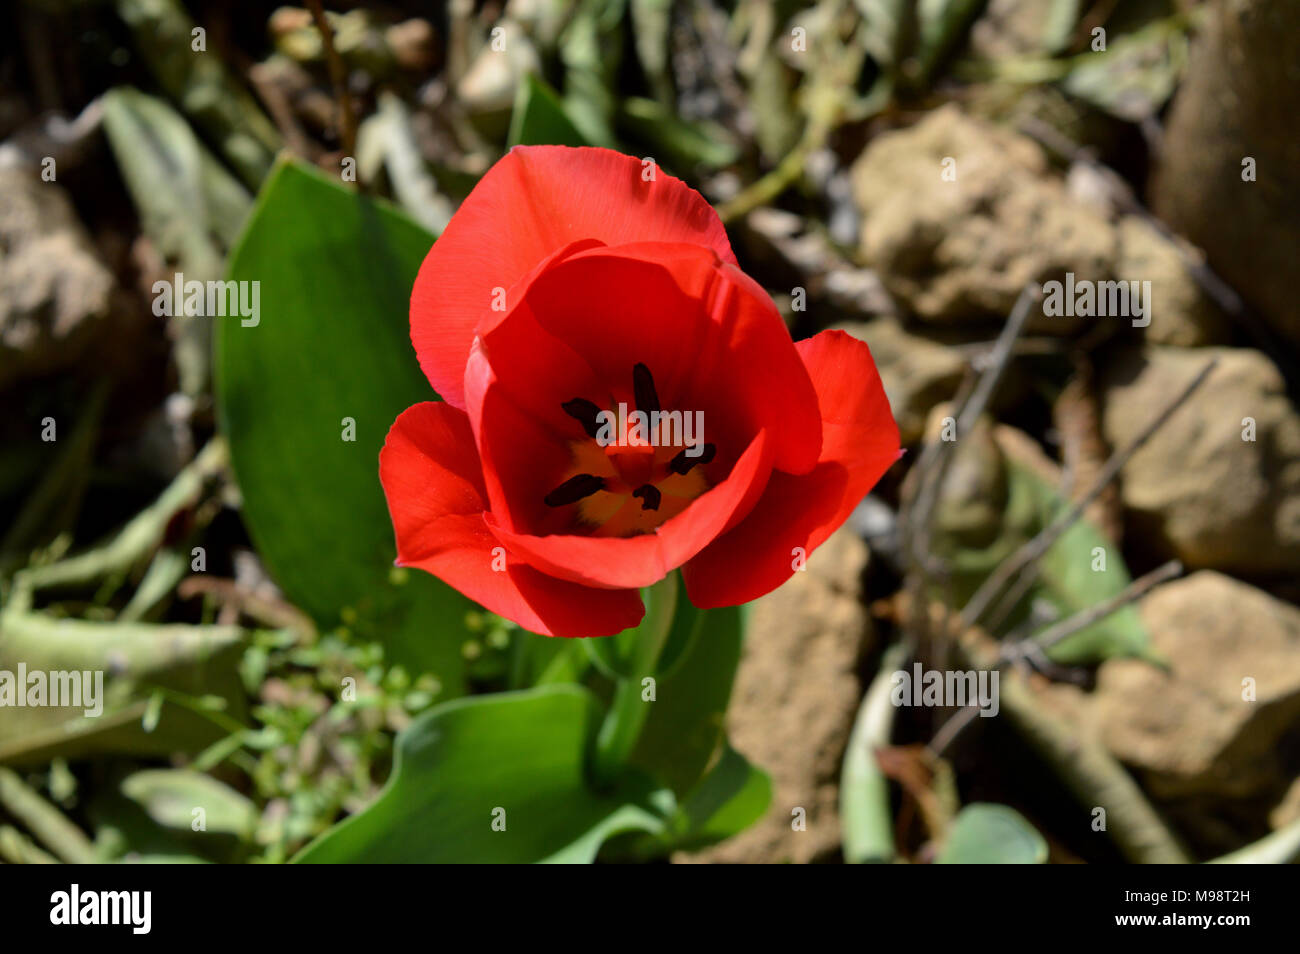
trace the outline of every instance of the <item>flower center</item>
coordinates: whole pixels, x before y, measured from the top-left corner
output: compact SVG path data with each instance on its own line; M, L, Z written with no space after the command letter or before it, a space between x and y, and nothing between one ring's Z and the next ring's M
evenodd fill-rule
M633 408L611 399L608 410L581 396L562 403L562 410L581 424L588 438L569 442L572 461L561 482L543 498L549 507L574 507L574 521L595 536L625 537L652 531L685 508L709 487L703 468L716 457L716 445L704 442L702 412L663 411L649 367L637 362L632 373Z

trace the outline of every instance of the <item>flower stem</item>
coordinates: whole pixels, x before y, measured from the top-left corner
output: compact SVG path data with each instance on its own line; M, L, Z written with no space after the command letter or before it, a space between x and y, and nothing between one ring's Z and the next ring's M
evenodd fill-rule
M643 680L655 674L659 659L671 630L678 596L678 575L674 572L644 591L646 615L635 630L626 631L616 638L633 637L636 645L628 673L617 679L609 710L597 735L593 760L593 776L598 785L606 785L612 782L631 756L650 711L650 703L643 700Z

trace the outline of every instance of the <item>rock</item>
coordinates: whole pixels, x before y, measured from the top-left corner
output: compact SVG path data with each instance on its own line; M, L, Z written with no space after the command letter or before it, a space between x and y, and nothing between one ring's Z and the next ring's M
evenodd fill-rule
M846 320L859 320L880 315L894 315L897 309L877 275L871 270L856 265L846 259L821 229L811 225L807 219L784 210L762 207L749 213L737 235L748 261L764 279L776 299L790 301L798 289L802 289L802 310L811 312L818 326L830 324L837 317ZM793 309L783 309L783 313L795 318Z
M1056 12L1059 5L1039 2L1039 0L989 0L986 9L971 29L971 48L981 59L998 60L1033 54L1043 55L1054 52L1063 40L1068 40L1074 20L1063 20Z
M1205 28L1194 43L1186 76L1171 108L1150 191L1153 207L1162 219L1205 251L1209 264L1294 345L1300 343L1300 300L1295 293L1294 275L1300 256L1300 191L1295 186L1295 172L1300 166L1300 137L1296 137L1294 117L1300 112L1300 5L1276 0L1219 0L1206 6ZM1254 182L1245 178L1247 160L1252 160Z
M1171 662L1168 671L1134 660L1111 660L1100 668L1095 689L1091 693L1070 684L1035 681L1035 704L1071 724L1078 737L1099 741L1129 766L1162 813L1174 823L1202 860L1217 857L1250 844L1300 817L1300 782L1297 777L1300 731L1300 610L1259 590L1213 571L1205 570L1155 589L1138 607L1157 650ZM1243 678L1255 678L1256 701L1243 700Z
M530 72L540 74L540 64L534 44L514 20L505 20L499 25L501 33L481 48L456 86L457 97L470 115L508 113L513 105L520 80Z
M418 72L426 72L431 70L437 59L436 33L429 21L417 17L386 27L385 38L398 66L403 69Z
M1220 363L1205 383L1126 464L1121 472L1121 496L1129 518L1130 539L1159 556L1176 556L1191 568L1212 568L1252 575L1293 574L1300 561L1300 417L1288 398L1279 371L1262 353L1247 349L1219 348L1192 349L1153 346L1123 350L1106 363L1100 377L1103 433L1113 448L1127 445L1212 356Z
M965 361L956 350L909 331L893 318L884 317L865 322L843 323L838 327L868 344L881 376L891 408L900 430L900 439L904 445L918 442L923 435L928 414L938 404L951 398L959 385L965 369Z
M1146 340L1160 344L1190 347L1230 343L1231 335L1227 318L1202 290L1188 271L1176 247L1142 218L1127 215L1119 223L1119 255L1118 276L1151 282L1151 320L1144 332Z
M1122 760L1139 771L1151 792L1159 798L1211 795L1242 799L1274 788L1279 796L1293 775L1285 770L1282 741L1300 735L1300 610L1250 586L1213 571L1204 570L1153 590L1139 606L1155 648L1170 661L1169 673L1134 660L1111 660L1101 667L1092 701L1106 746ZM1252 680L1254 699L1244 698L1243 681Z
M806 568L777 590L755 602L727 721L731 745L773 777L773 801L766 815L745 832L704 852L674 857L678 862L805 862L833 859L839 849L838 786L841 762L863 690L857 668L872 639L871 622L861 601L861 578L868 561L867 547L849 530L841 529L810 557ZM806 831L792 830L792 809L806 809Z
M1279 830L1291 824L1300 822L1300 776L1293 780L1285 793L1269 814L1269 824L1275 830Z
M97 256L63 188L55 182L45 182L32 172L16 168L0 168L0 193L6 198L0 205L0 389L18 379L44 373L73 364L110 311L114 277Z
M1003 321L1026 283L1060 280L1071 271L1077 280L1106 280L1115 271L1118 241L1114 226L1088 206L1071 198L1061 183L1050 176L1047 160L1033 140L966 116L953 105L934 111L914 127L880 135L856 161L852 170L856 200L863 215L861 250L867 264L879 271L887 289L921 321L954 324ZM1089 319L1037 316L1030 316L1030 331L1058 334L1073 333ZM945 159L952 159L955 181L944 180Z

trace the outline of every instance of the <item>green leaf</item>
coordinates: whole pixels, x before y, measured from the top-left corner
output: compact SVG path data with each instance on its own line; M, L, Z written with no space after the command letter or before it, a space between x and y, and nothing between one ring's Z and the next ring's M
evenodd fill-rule
M647 646L647 637L659 624L658 614L665 611L655 605L655 600L664 598L662 594L652 594L652 588L642 589L642 598L648 610L639 625L612 636L585 639L578 641L601 675L611 680L634 678L648 671L653 664L655 676L667 675L675 670L699 627L701 612L691 605L679 583L672 589L671 604L666 611L672 614L669 630L659 647L658 660L650 661L642 658Z
M589 145L617 148L612 126L615 110L615 94L623 44L623 22L626 0L582 0L559 40L560 58L565 68L564 100L568 114Z
M392 422L408 405L436 398L420 370L408 338L408 303L412 282L433 237L400 212L359 195L307 167L284 162L272 172L230 266L231 279L260 283L260 312L256 325L234 317L218 318L217 385L220 424L229 441L233 468L243 495L243 517L260 556L287 596L329 630L342 622L363 636L384 642L390 660L418 672L434 672L450 695L462 693L464 618L472 603L425 573L393 569L396 546L378 474L377 456ZM345 419L353 423L355 440L344 440Z
M122 794L141 807L155 823L166 828L193 832L194 808L203 808L204 832L228 834L241 839L251 837L257 820L257 809L251 801L228 786L203 773L182 769L140 770L124 779L120 787Z
M673 0L629 0L629 6L635 50L642 68L658 100L666 104L671 102L673 95L673 86L670 75L669 39L671 28Z
M984 6L984 0L918 0L917 9L919 24L919 35L918 58L922 77L927 83L937 67L949 54L963 43L971 28L975 19Z
M935 862L943 864L1040 864L1046 862L1048 851L1047 844L1038 831L1017 812L1006 806L989 803L973 803L964 808L957 816L948 832L947 839Z
M662 832L630 832L608 844L602 856L614 861L646 861L660 859L677 850L696 851L717 843L742 831L762 817L771 803L772 785L770 777L725 743L720 757L679 806Z
M204 147L185 119L165 102L126 86L110 90L104 97L104 126L120 171L135 204L144 229L162 256L190 279L204 282L221 278L225 253L241 230L253 203L245 190ZM207 394L211 364L211 329L208 323L174 316L169 319L182 392L192 395Z
M656 677L656 696L630 763L665 783L679 799L687 797L725 746L724 719L740 657L743 633L741 608L729 607L699 612L698 629L682 657L671 670Z
M109 623L70 619L52 619L40 613L6 615L0 640L0 671L17 672L21 663L30 672L103 673L100 716L86 716L84 707L37 706L8 708L0 722L0 763L33 764L58 756L73 758L104 752L167 755L177 752L197 752L228 732L200 713L169 702L162 705L155 729L142 724L154 687L163 687L180 696L218 696L227 701L223 719L237 726L242 718L244 693L237 669L245 644L245 633L237 627Z
M952 598L961 606L996 567L1069 507L1054 488L1032 468L997 450L998 457L982 461L986 474L994 469L1005 474L1005 492L998 496L996 483L968 501L964 496L940 500L941 526L935 533L935 549L953 566ZM1119 594L1132 581L1120 549L1085 517L1079 520L1060 537L1040 560L1038 579L1000 628L1005 633L1026 621L1035 602L1046 604L1063 617ZM1074 634L1046 652L1053 661L1069 665L1092 665L1114 657L1136 657L1160 664L1150 647L1149 636L1135 608L1129 605ZM985 527L995 527L993 538L984 540ZM1104 568L1096 550L1104 551ZM936 597L948 597L936 586ZM981 530L962 532L963 526Z
M1080 0L1049 0L1049 8L1045 17L1041 36L1042 48L1048 53L1056 53L1068 46L1079 19L1081 4Z
M738 158L739 150L729 132L717 123L686 121L658 101L630 96L622 102L620 109L620 131L627 139L635 139L656 150L663 163L686 171L697 164L715 168L728 165Z
M1086 518L1081 518L1063 534L1041 559L1040 584L1034 588L1033 595L1054 605L1063 617L1101 602L1122 592L1131 580L1121 549ZM1149 635L1135 606L1129 605L1070 636L1046 652L1051 659L1062 664L1087 665L1118 657L1137 657L1160 663L1150 647ZM1054 489L1024 469L1018 478L1032 482L1041 502L1044 526L1068 507ZM1020 466L1012 463L1013 480Z
M374 803L313 841L295 860L308 863L497 862L590 862L605 839L623 831L657 831L663 829L662 800L643 779L629 777L609 792L592 791L585 775L586 754L602 715L590 692L575 686L552 686L520 692L495 694L453 701L424 713L398 736L392 777Z
M675 849L698 849L725 839L743 830L763 816L771 802L772 782L767 774L750 763L729 745L725 745L722 756L681 805L678 816L681 826L671 837L671 847Z
M855 5L863 21L865 29L861 31L861 41L864 47L877 63L897 71L911 51L915 38L909 35L908 19L916 13L909 10L907 0L855 0Z
M1181 18L1173 17L1155 22L1133 33L1116 37L1105 51L1086 53L1069 60L1070 70L1060 84L1065 91L1119 118L1132 122L1140 122L1155 115L1172 95L1185 66L1187 41Z
M247 192L206 149L184 118L167 103L128 86L110 89L104 96L104 123L109 142L147 234L156 243L159 252L201 280L219 277L222 252L235 241L253 204Z
M839 809L845 862L851 863L891 862L894 857L895 849L888 783L876 760L875 751L890 744L896 707L891 702L892 676L907 659L907 649L899 644L890 648L882 658L878 672L869 687L857 714L842 766Z
M508 141L510 145L557 145L582 146L588 144L570 118L555 91L539 77L530 73L521 79L513 109Z
M121 780L120 784L100 794L90 806L101 840L120 841L123 852L129 852L132 858L167 857L179 860L241 861L250 846L258 818L257 808L248 798L206 774L188 769L152 769L134 772ZM199 816L194 809L202 809L202 827L196 830L195 823Z

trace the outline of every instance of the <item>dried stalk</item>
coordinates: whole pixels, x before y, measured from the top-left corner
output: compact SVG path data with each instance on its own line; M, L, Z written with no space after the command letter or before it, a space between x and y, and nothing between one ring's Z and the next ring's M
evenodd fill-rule
M333 33L320 0L308 0L308 7L311 12L316 26L321 35L331 80L340 112L340 138L344 156L355 157L356 135L356 120L351 96L347 87L347 71L342 59L338 53L333 41Z

